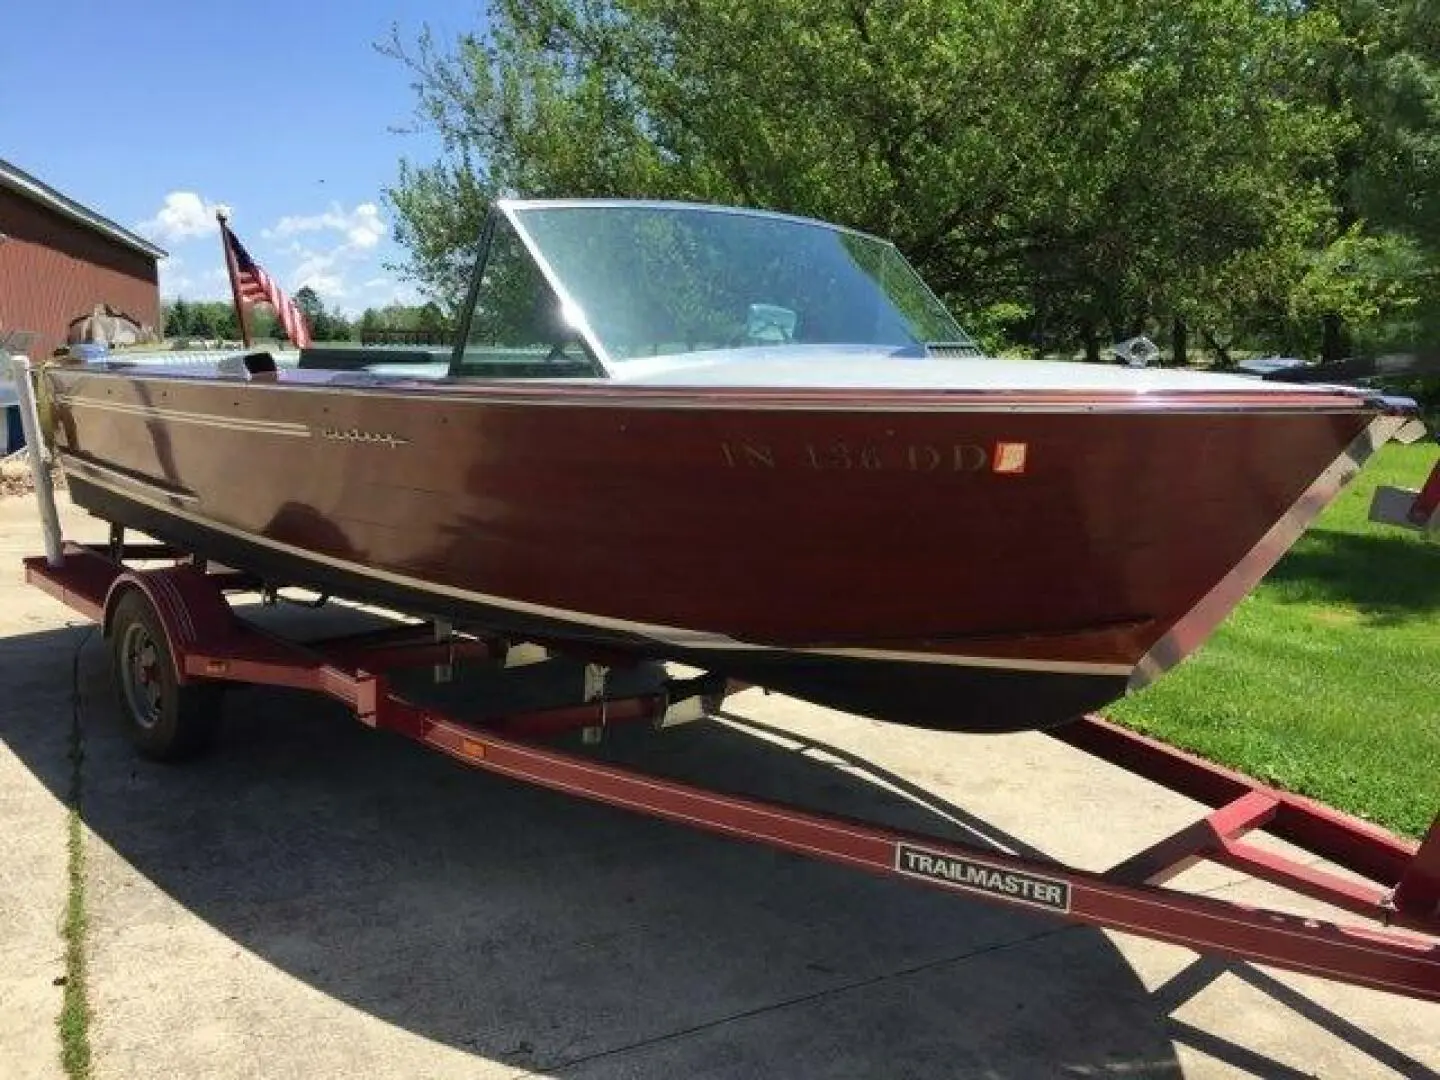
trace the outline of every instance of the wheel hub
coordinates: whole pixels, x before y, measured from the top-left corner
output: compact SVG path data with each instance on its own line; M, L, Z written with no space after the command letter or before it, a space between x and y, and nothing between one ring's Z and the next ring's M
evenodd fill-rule
M162 708L164 687L158 648L148 629L137 622L126 628L122 653L124 660L121 673L127 704L136 723L145 728L152 728L159 722Z

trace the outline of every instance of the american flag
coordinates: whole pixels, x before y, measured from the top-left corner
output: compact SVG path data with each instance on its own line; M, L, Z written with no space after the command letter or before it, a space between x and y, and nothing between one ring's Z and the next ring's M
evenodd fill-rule
M286 335L297 347L304 348L311 344L311 335L305 315L296 304L252 258L223 220L221 226L231 269L240 301L245 304L268 303L272 305Z

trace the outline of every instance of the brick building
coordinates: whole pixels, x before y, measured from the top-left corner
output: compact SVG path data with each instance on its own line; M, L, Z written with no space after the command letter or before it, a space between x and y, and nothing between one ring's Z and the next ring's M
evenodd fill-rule
M71 322L91 313L102 304L144 326L159 328L160 315L157 262L166 252L94 211L78 203L7 162L0 159L0 336L9 331L34 331L38 336L28 351L32 357L44 357L65 343Z

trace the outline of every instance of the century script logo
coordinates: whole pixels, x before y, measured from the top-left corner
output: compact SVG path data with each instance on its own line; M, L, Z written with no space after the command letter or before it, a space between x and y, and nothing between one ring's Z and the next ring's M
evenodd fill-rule
M327 426L320 429L320 434L322 438L338 441L382 445L394 448L409 444L410 440L388 432L377 432L365 431L359 428L341 429Z

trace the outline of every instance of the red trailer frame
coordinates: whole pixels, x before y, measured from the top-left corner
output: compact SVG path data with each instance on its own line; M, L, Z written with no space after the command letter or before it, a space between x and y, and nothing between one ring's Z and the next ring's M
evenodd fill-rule
M1440 815L1418 846L1374 826L1089 716L1051 733L1062 741L1213 807L1208 816L1100 874L770 802L729 795L608 765L539 742L543 734L630 721L664 723L675 714L675 687L712 710L716 705L714 684L672 684L635 693L605 694L604 672L625 657L576 657L587 688L560 706L465 721L405 696L389 677L398 669L503 654L505 643L440 635L429 625L401 625L373 634L302 645L262 631L233 612L226 593L257 585L239 574L206 570L204 564L157 545L125 546L118 531L107 549L65 544L61 559L27 558L26 579L113 632L120 602L136 594L159 620L175 687L207 686L217 680L313 690L343 702L367 725L405 735L476 768L649 815L989 901L1049 912L1061 918L1422 999L1440 1001ZM1373 920L1363 927L1259 908L1166 888L1163 883L1200 859L1216 862ZM1361 881L1322 870L1242 839L1262 829L1365 879ZM131 568L126 560L171 558L174 564L157 568Z

